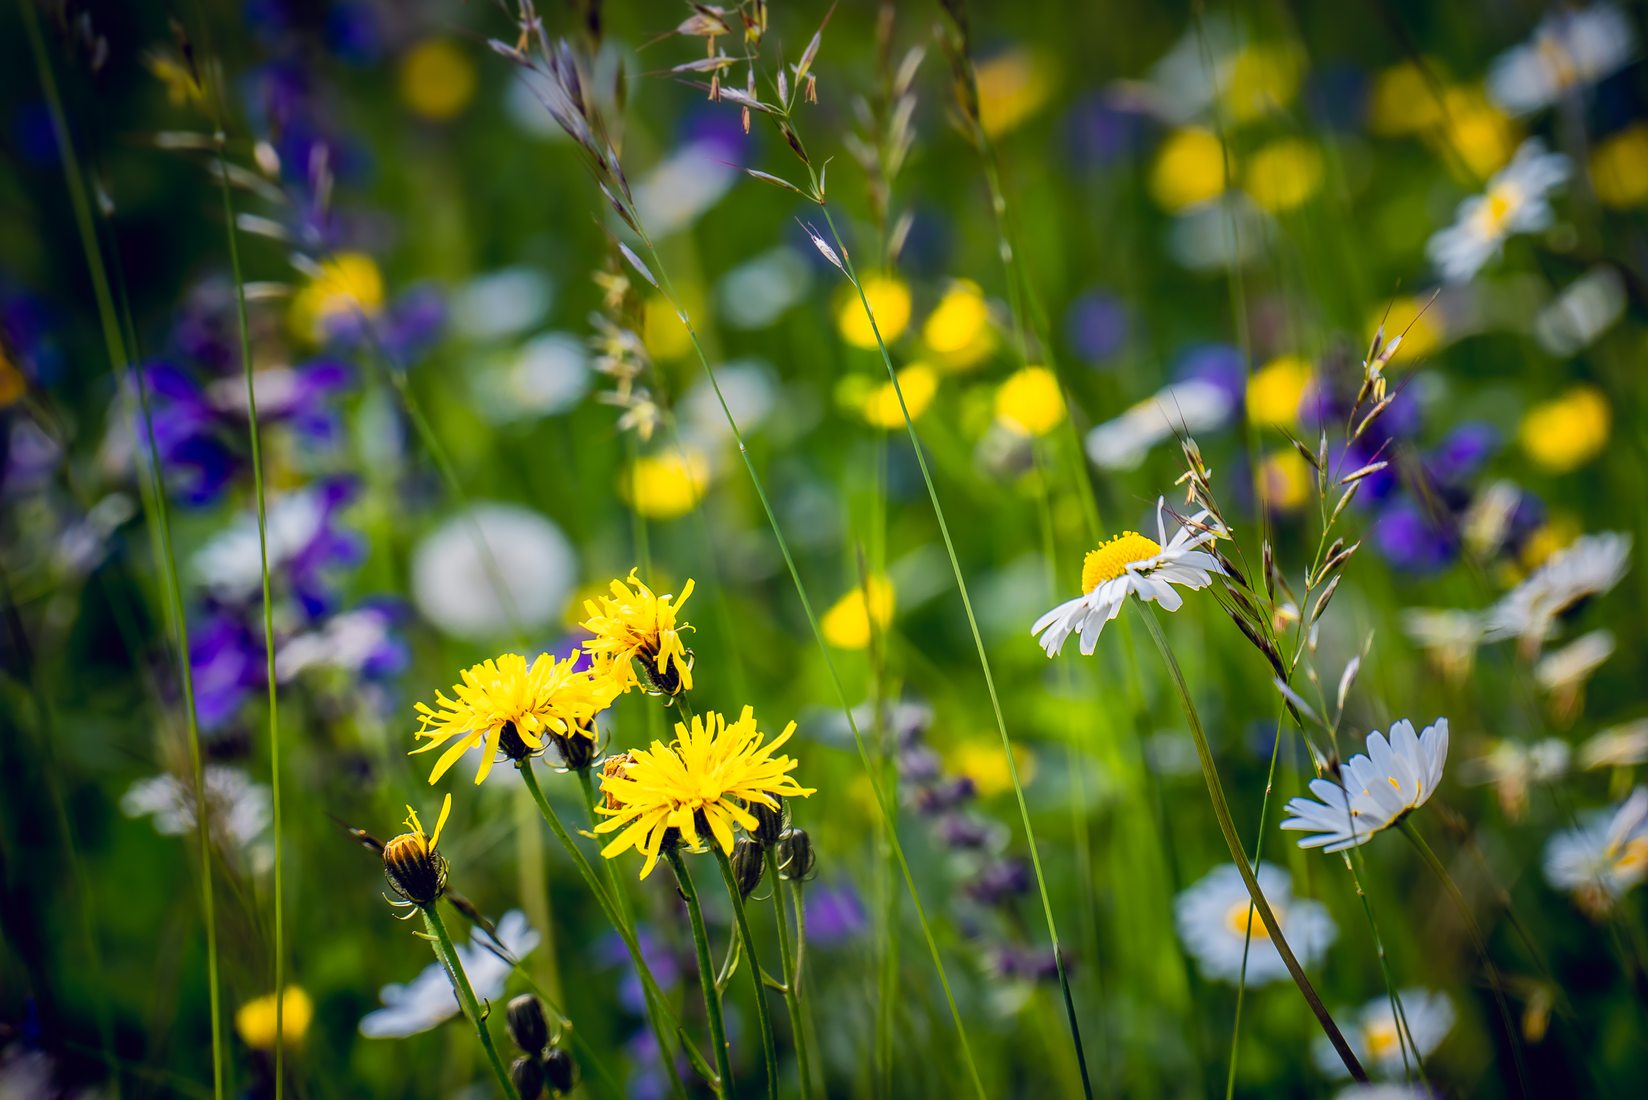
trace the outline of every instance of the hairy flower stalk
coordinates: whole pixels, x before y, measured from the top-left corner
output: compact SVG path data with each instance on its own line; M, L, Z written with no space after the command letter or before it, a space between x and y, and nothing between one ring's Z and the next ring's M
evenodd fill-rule
M738 936L749 959L749 971L752 980L766 1071L766 1092L770 1100L775 1100L778 1095L777 1054L765 985L758 955L745 910L744 893L726 854L715 848L715 853L734 913Z
M726 1038L720 992L716 985L707 932L698 895L679 851L679 846L671 844L664 853L676 877L681 894L687 904L693 934L698 974L704 1000L717 1070L716 1091L723 1096L731 1095L733 1080L730 1066L729 1049ZM758 970L758 966L752 953L751 967Z
M446 969L453 985L454 992L473 1026L500 1087L506 1097L515 1096L516 1090L495 1046L459 956L454 948L448 932L436 906L431 904L422 908L422 915L429 938L438 959Z

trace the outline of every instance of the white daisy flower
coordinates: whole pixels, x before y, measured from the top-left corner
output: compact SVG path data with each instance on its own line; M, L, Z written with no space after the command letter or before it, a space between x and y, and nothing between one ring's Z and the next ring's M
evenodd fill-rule
M1350 1025L1344 1029L1347 1041L1370 1072L1394 1076L1404 1072L1403 1031L1409 1043L1410 1059L1414 1050L1423 1059L1437 1048L1454 1025L1454 1009L1445 994L1410 988L1397 993L1406 1027L1398 1030L1398 1020L1388 996L1382 995L1370 1001L1352 1017ZM1319 1068L1330 1076L1344 1077L1348 1071L1325 1036L1319 1036L1313 1052Z
M565 610L577 577L577 556L570 542L556 525L536 511L513 504L482 502L449 518L422 539L413 552L411 586L413 600L422 615L449 635L474 642L544 629Z
M1182 432L1191 435L1221 427L1228 419L1234 403L1227 391L1207 380L1192 379L1171 384L1118 416L1094 427L1085 435L1084 446L1089 457L1096 465L1109 470L1129 470L1141 465L1150 449Z
M1583 702L1585 685L1591 677L1615 652L1614 634L1607 630L1595 630L1542 657L1534 669L1535 681L1548 694L1554 715L1564 724L1580 711Z
M1625 574L1630 565L1631 535L1619 531L1583 536L1556 553L1486 613L1485 640L1518 638L1533 650L1554 634L1558 618L1583 600L1610 591Z
M1402 627L1405 634L1425 651L1426 658L1446 677L1453 680L1464 680L1473 668L1476 650L1482 638L1483 628L1481 617L1471 612L1454 609L1415 608L1403 612Z
M1299 841L1300 848L1324 847L1325 852L1336 852L1364 844L1376 833L1392 825L1429 799L1441 781L1448 750L1449 730L1447 718L1440 718L1417 737L1412 723L1404 719L1391 725L1389 740L1376 730L1366 739L1368 753L1355 755L1340 767L1344 786L1322 777L1311 780L1310 789L1320 801L1295 796L1285 807L1292 816L1280 822L1280 828L1313 833Z
M1567 773L1572 753L1568 744L1552 737L1531 744L1503 741L1496 743L1486 755L1470 761L1466 766L1468 782L1494 785L1504 811L1512 820L1519 819L1526 810L1530 788L1535 783L1551 783Z
M1611 767L1629 767L1648 762L1648 719L1639 719L1599 731L1580 747L1578 757L1581 768L1589 770Z
M1582 908L1596 916L1602 914L1626 891L1648 878L1648 788L1639 787L1610 815L1605 811L1587 814L1578 826L1556 833L1547 844L1543 860L1545 877L1553 887L1572 893Z
M1599 2L1581 10L1557 10L1549 13L1536 29L1531 40L1500 55L1491 66L1486 80L1490 96L1510 113L1531 112L1552 105L1570 91L1592 85L1625 65L1634 51L1634 35L1630 21L1616 6Z
M1174 904L1179 937L1206 977L1232 982L1241 980L1244 945L1247 945L1247 985L1258 985L1288 977L1288 972L1262 920L1257 917L1239 871L1229 863L1216 868L1179 894ZM1302 965L1310 966L1336 938L1337 930L1325 907L1316 901L1292 898L1290 877L1278 866L1261 862L1255 875L1288 941ZM1247 939L1251 921L1251 942Z
M1500 249L1506 239L1514 235L1543 231L1554 217L1546 197L1551 190L1566 181L1571 171L1567 157L1547 152L1539 138L1525 140L1510 163L1491 178L1484 194L1466 199L1458 207L1455 224L1432 235L1426 252L1446 282L1469 281Z
M360 1034L369 1038L401 1038L427 1031L456 1016L461 1009L444 966L435 963L424 968L412 982L386 985L379 993L383 1006L368 1013L359 1023ZM469 944L455 948L477 999L483 1003L501 998L513 966L487 946L485 934L476 929ZM498 942L517 960L525 958L539 943L539 935L520 910L510 910L496 924Z
M1176 611L1183 603L1173 585L1197 590L1212 584L1212 577L1226 572L1213 555L1202 549L1226 532L1204 511L1183 522L1169 542L1165 531L1163 498L1157 498L1157 540L1130 530L1112 538L1085 556L1082 577L1083 595L1059 605L1039 618L1031 629L1050 658L1058 653L1068 636L1080 632L1082 654L1092 654L1104 625L1117 616L1130 595L1159 603L1167 611Z
M271 789L248 778L240 769L224 764L207 764L202 771L203 786L209 811L208 826L222 844L247 854L255 870L266 870L272 863L272 849L263 837L272 819ZM136 781L120 799L121 810L127 817L152 817L156 832L166 836L184 836L196 829L194 782L167 773Z

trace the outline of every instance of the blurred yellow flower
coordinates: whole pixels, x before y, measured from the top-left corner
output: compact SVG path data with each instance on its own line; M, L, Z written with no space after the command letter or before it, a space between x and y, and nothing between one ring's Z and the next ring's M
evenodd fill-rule
M1027 436L1044 436L1064 421L1066 410L1061 388L1053 372L1042 366L1026 366L1005 379L996 393L995 414L997 422L1014 431Z
M1152 198L1167 211L1177 211L1219 197L1225 190L1224 146L1210 130L1188 126L1169 135L1158 152L1151 176L1150 187Z
M950 286L926 320L922 329L923 342L942 366L958 372L974 367L990 354L996 346L995 334L990 322L989 307L981 288L971 280L957 280Z
M476 88L476 70L472 59L449 38L432 36L411 47L401 59L398 74L400 95L407 107L416 114L434 121L448 120L460 113L472 99Z
M655 296L646 300L643 321L643 342L649 356L656 361L668 361L682 358L692 350L691 335L674 308L661 296Z
M1610 207L1622 208L1648 204L1648 124L1638 122L1598 142L1591 157L1590 166L1592 187L1599 201Z
M1297 94L1302 74L1300 62L1295 52L1285 46L1275 45L1251 45L1241 50L1231 59L1223 90L1224 106L1230 118L1237 123L1252 121L1289 104Z
M315 343L324 342L332 322L363 316L371 319L380 312L384 303L384 285L380 271L371 257L362 253L339 253L321 264L318 271L292 298L288 319L291 329L299 338Z
M674 519L691 512L706 494L710 472L709 461L700 451L689 449L683 452L673 449L656 454L639 456L620 477L619 490L621 497L643 516L655 519Z
M1520 564L1527 572L1535 570L1553 555L1571 544L1580 536L1580 526L1569 516L1553 516L1529 535L1524 542L1519 555Z
M21 400L27 391L27 380L8 355L4 347L0 345L0 409L6 408Z
M1304 506L1310 498L1313 475L1312 468L1298 452L1291 449L1275 451L1264 458L1255 473L1256 488L1271 509L1283 512L1293 512Z
M1430 295L1401 297L1380 308L1370 316L1366 329L1369 338L1382 324L1384 328L1384 341L1387 346L1394 337L1402 336L1402 343L1390 363L1398 365L1423 358L1442 345L1445 335L1445 317L1437 302L1425 307Z
M1573 388L1553 400L1536 405L1525 414L1520 427L1519 437L1523 450L1535 464L1552 473L1567 473L1580 467L1600 454L1610 438L1611 408L1605 395L1595 386L1582 385Z
M1299 139L1285 138L1270 143L1253 154L1247 162L1244 183L1245 190L1262 208L1273 213L1289 210L1299 206L1319 190L1323 179L1323 163L1321 153L1312 145Z
M1307 360L1296 356L1282 356L1268 362L1249 378L1246 396L1248 415L1252 423L1259 426L1290 427L1297 423L1302 400L1313 378L1313 367Z
M185 104L201 104L205 102L204 90L196 80L192 69L184 62L166 53L155 52L144 56L144 65L149 71L165 87L169 103L174 106L181 106Z
M864 296L874 314L876 326L887 345L892 343L907 329L911 314L911 296L907 286L901 281L890 276L872 275L862 279ZM876 337L856 292L849 285L841 297L837 312L838 329L844 340L856 347L874 350L877 346Z
M1035 113L1049 101L1054 85L1050 59L1035 55L1023 49L1012 49L980 62L976 69L981 124L988 135L995 137L1010 131Z
M247 1046L259 1051L272 1051L276 1043L276 994L270 993L245 1002L235 1013L234 1024L237 1032ZM313 1017L312 998L300 987L288 984L280 1001L280 1036L285 1046L290 1047L302 1043Z
M1380 72L1373 83L1368 102L1368 123L1372 132L1389 135L1423 132L1439 124L1442 119L1441 105L1421 69L1414 62L1404 62ZM1435 63L1426 58L1426 65L1436 72Z
M865 395L861 411L864 418L871 425L887 431L903 427L905 422L898 395L901 390L911 421L919 419L930 405L937 392L938 375L929 364L917 362L897 371L898 392L890 381L885 381L874 387Z
M877 574L868 577L862 585L856 586L840 598L824 615L820 624L825 639L833 646L844 649L863 649L869 645L873 634L883 633L891 623L895 610L895 592L890 580L885 575Z
M971 781L980 797L989 798L1012 789L1012 779L999 740L978 738L963 743L955 748L950 755L950 766L955 772ZM1028 786L1036 774L1037 761L1033 753L1021 744L1015 743L1012 749L1021 784Z
M1509 163L1521 141L1521 128L1478 88L1457 87L1446 90L1444 101L1447 109L1446 119L1431 131L1433 144L1447 144L1478 179L1486 179Z

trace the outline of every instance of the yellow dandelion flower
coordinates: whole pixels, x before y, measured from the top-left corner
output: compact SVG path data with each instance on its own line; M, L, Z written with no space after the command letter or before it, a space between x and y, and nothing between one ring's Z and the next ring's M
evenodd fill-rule
M1021 49L1013 49L980 62L976 70L981 125L988 135L995 137L1014 129L1042 108L1048 101L1054 89L1053 69L1049 60Z
M1293 100L1300 86L1302 68L1295 52L1281 45L1252 45L1243 49L1232 58L1222 94L1226 110L1233 121L1240 123L1254 120L1285 106Z
M1381 306L1371 314L1365 328L1366 332L1373 333L1383 324L1385 345L1400 335L1402 341L1398 352L1390 361L1397 366L1424 358L1442 346L1446 336L1446 316L1441 302L1430 303L1430 295L1398 297L1387 306Z
M650 691L671 696L692 688L692 655L682 642L681 633L694 628L678 618L680 610L694 590L694 581L688 578L678 595L658 595L638 578L633 568L625 581L612 580L609 595L584 602L587 619L579 625L594 636L582 646L592 659L596 673L609 677L613 684L625 692L641 683L633 664L639 661Z
M1250 377L1247 388L1247 409L1250 420L1254 425L1286 427L1297 423L1301 403L1313 377L1312 365L1306 360L1296 356L1282 356L1268 362Z
M618 488L621 497L638 513L652 519L673 519L690 513L704 497L708 487L710 472L708 459L699 451L675 449L658 454L639 456L621 475Z
M1012 789L1012 777L998 740L986 736L964 742L950 753L950 767L955 772L971 781L978 796L988 799ZM1021 784L1028 786L1035 778L1037 767L1037 758L1026 746L1015 742L1011 748Z
M911 297L909 289L902 281L889 276L869 275L862 280L864 295L870 306L883 341L891 345L907 329L911 317ZM842 338L855 347L874 350L877 346L876 339L857 292L849 286L841 297L837 311L837 325Z
M1442 120L1442 107L1420 67L1410 60L1384 70L1374 78L1368 101L1369 125L1373 132L1386 135L1418 133L1440 124ZM1426 58L1426 64L1435 72L1435 62Z
M548 653L538 655L530 665L522 655L509 653L464 670L451 698L437 691L435 707L419 702L415 708L422 721L416 737L430 742L412 751L415 755L445 747L429 778L433 784L469 749L481 744L485 751L475 781L479 785L488 774L501 748L514 759L543 750L547 741L555 737L594 737L592 722L622 690L622 686L598 666L594 671L576 669L576 659L559 659Z
M928 364L917 362L897 371L898 391L889 380L870 389L864 396L861 411L864 418L870 425L886 430L892 430L904 427L904 415L899 402L899 392L903 393L904 403L912 420L919 419L929 406L937 393L938 375Z
M995 416L998 423L1022 435L1039 437L1047 435L1064 420L1066 413L1065 402L1057 379L1053 372L1042 366L1027 366L1009 376L998 389L995 402Z
M1314 195L1320 188L1323 177L1323 164L1321 154L1313 145L1299 139L1285 138L1270 143L1254 153L1247 163L1244 178L1244 187L1258 205L1269 212L1278 213L1296 208Z
M895 591L888 576L877 574L866 578L865 583L850 590L827 611L820 621L821 630L828 644L844 649L862 649L868 647L873 634L885 631L893 619L895 608Z
M1640 122L1629 126L1597 143L1590 160L1590 170L1593 189L1599 201L1609 207L1624 208L1648 204L1648 125Z
M383 846L382 855L386 882L403 901L391 903L402 907L413 906L423 908L433 905L444 892L448 870L447 861L437 851L439 839L450 814L452 799L450 792L445 796L433 835L426 835L416 812L409 804L404 824L408 831L394 837Z
M923 324L922 339L939 364L952 371L961 372L973 368L989 356L996 346L996 336L990 321L989 306L980 287L970 280L957 280L948 289Z
M669 361L683 358L693 350L691 334L674 307L660 295L648 299L645 304L642 327L644 344L648 355L656 361Z
M1523 450L1535 464L1550 472L1560 474L1575 470L1598 456L1607 444L1611 428L1611 409L1604 392L1593 386L1583 385L1574 388L1552 400L1535 406L1526 413L1520 426L1519 439Z
M1522 139L1521 128L1478 88L1449 88L1444 95L1447 112L1446 119L1430 130L1433 145L1449 145L1478 179L1486 179L1510 162Z
M302 1042L313 1019L313 1003L306 991L296 985L287 985L281 998L272 992L246 1002L235 1012L234 1023L236 1031L247 1046L255 1050L272 1051L277 1043L276 1020L277 999L280 1007L279 1041L286 1047L295 1046Z
M1256 487L1270 508L1283 512L1293 512L1304 506L1310 498L1310 491L1314 480L1312 468L1296 450L1276 451L1266 457L1255 472Z
M411 46L399 63L398 82L401 99L413 113L434 121L446 121L458 115L473 98L477 83L475 66L471 58L450 39L443 37L431 37Z
M1150 178L1150 191L1157 204L1172 213L1219 197L1225 190L1224 147L1215 134L1203 128L1186 127L1168 136L1158 153Z
M669 746L655 739L648 749L634 751L625 769L601 777L606 801L595 809L607 819L595 828L597 834L619 833L601 852L609 860L633 848L645 856L641 879L651 874L671 829L692 847L700 844L700 829L706 829L723 854L732 854L735 826L752 832L759 824L748 808L753 803L777 810L779 797L808 797L815 790L800 787L790 774L799 764L792 756L772 756L794 733L795 723L789 723L778 737L766 743L749 706L732 722L713 710L675 725L676 740Z
M354 320L357 316L374 317L380 312L385 300L385 290L381 273L371 257L361 253L342 253L321 264L319 270L293 297L288 318L293 333L301 339L316 343L323 343L333 322Z

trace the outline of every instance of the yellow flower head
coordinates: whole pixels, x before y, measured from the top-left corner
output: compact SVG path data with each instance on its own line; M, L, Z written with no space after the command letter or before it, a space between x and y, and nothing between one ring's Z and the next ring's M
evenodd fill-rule
M1477 88L1459 87L1448 89L1443 97L1447 112L1446 122L1430 130L1431 143L1439 148L1450 147L1478 179L1486 179L1510 162L1523 136L1517 124Z
M370 318L378 315L384 303L384 286L381 274L371 257L361 253L342 253L321 264L317 273L294 295L290 308L289 323L295 335L313 343L323 343L333 322L352 320L358 316Z
M891 345L906 330L911 316L911 297L908 287L897 278L870 274L862 280L864 296L868 302L883 341ZM849 286L841 298L837 313L838 328L844 340L856 347L873 350L877 347L876 338L857 293Z
M441 833L450 813L452 797L449 793L445 796L433 835L426 835L415 810L408 804L404 824L408 831L394 837L383 846L382 855L386 881L407 905L422 907L432 906L445 890L448 866L446 860L436 851Z
M1411 60L1380 72L1375 79L1369 97L1369 126L1374 133L1389 135L1420 132L1438 124L1442 121L1442 109L1423 70ZM1434 72L1435 62L1427 58L1426 63Z
M1278 450L1265 457L1255 472L1256 487L1270 508L1284 513L1296 511L1308 502L1314 478L1312 468L1295 449Z
M1254 425L1289 427L1297 422L1301 403L1312 380L1313 372L1310 362L1295 356L1281 356L1267 363L1249 378L1246 397L1249 417Z
M1251 45L1241 50L1231 60L1222 95L1226 109L1235 122L1251 121L1288 105L1296 95L1301 82L1302 66L1296 52L1282 45Z
M1025 436L1045 436L1063 422L1066 412L1063 396L1057 379L1053 372L1042 366L1026 366L1004 380L996 394L995 407L996 420L1009 429Z
M880 574L868 577L863 585L856 586L832 606L821 619L820 628L825 638L830 644L842 649L862 649L869 645L873 632L884 631L892 620L895 607L895 595L891 580Z
M472 98L476 87L476 68L470 57L451 40L443 37L432 37L416 44L401 59L399 70L399 88L402 101L416 114L434 121L448 120L459 114Z
M660 596L639 580L633 568L626 581L611 581L611 595L585 601L586 620L579 625L593 635L582 647L591 656L596 674L608 678L617 689L624 692L640 684L633 662L640 662L649 691L672 696L692 688L692 654L683 644L680 633L693 627L677 620L680 610L694 590L694 581L688 578L678 596L668 594Z
M416 705L422 724L415 736L430 742L412 751L417 754L446 746L429 777L434 784L469 748L483 744L485 752L475 780L478 785L487 777L501 746L513 760L543 749L550 737L594 737L592 722L623 689L602 669L578 671L575 659L559 659L547 653L538 655L530 665L522 655L509 653L462 671L462 682L453 688L455 698L437 692L435 709L421 702Z
M1008 132L1036 113L1049 99L1053 91L1052 65L1049 59L1036 56L1022 49L1013 49L982 61L975 67L979 101L980 124L988 135L995 137Z
M865 420L873 426L889 431L905 427L904 408L908 409L911 420L919 419L932 402L938 387L938 377L933 368L924 363L916 362L898 371L898 387L896 391L891 381L886 381L870 389L863 399L862 414ZM899 392L903 394L904 406L900 407Z
M1301 205L1319 190L1323 177L1323 164L1320 152L1312 145L1299 139L1283 138L1268 144L1254 153L1247 163L1244 181L1245 188L1259 206L1272 213L1281 213Z
M627 467L619 482L620 495L642 516L662 520L678 518L691 512L704 497L710 480L709 462L700 451L676 448L653 455L641 455Z
M235 1012L234 1023L237 1032L250 1049L272 1051L277 1043L276 1022L277 997L274 992L247 1001ZM288 985L279 999L280 1009L279 1041L286 1047L297 1046L303 1039L313 1018L313 1006L310 996L300 986Z
M1606 206L1623 208L1648 204L1648 125L1640 122L1629 126L1597 143L1590 160L1591 182L1598 200Z
M747 807L754 803L777 810L779 797L808 797L815 791L800 787L790 775L798 761L786 755L774 757L772 753L789 739L796 727L792 721L779 736L766 744L750 707L745 707L737 720L730 723L718 712L709 712L675 725L676 741L668 746L655 739L648 749L635 751L625 770L602 775L602 787L607 800L595 809L607 818L594 831L604 834L622 830L601 852L610 860L633 847L646 857L640 878L650 875L671 829L691 846L700 845L700 829L705 827L724 855L733 852L735 826L752 832L759 824Z
M1168 136L1158 153L1150 178L1150 191L1156 202L1167 211L1175 212L1216 198L1225 191L1224 147L1217 136L1209 130L1188 126Z
M1535 406L1524 416L1519 433L1522 448L1537 465L1551 472L1561 474L1577 469L1597 456L1607 444L1611 428L1611 410L1606 396L1596 386L1577 386L1551 401Z
M28 386L26 377L8 355L4 346L0 343L0 410L19 402L27 392Z
M939 363L952 371L961 372L975 367L993 351L996 345L995 333L990 321L989 306L980 287L969 280L957 280L945 293L923 324L922 339Z

